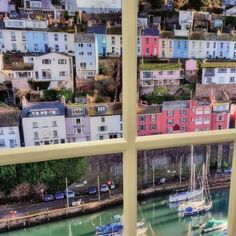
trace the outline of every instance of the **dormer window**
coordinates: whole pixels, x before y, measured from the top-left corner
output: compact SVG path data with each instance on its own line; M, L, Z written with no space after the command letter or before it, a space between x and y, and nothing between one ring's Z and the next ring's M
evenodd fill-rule
M106 107L104 106L99 106L98 108L97 106L97 111L100 112L105 112L106 111Z

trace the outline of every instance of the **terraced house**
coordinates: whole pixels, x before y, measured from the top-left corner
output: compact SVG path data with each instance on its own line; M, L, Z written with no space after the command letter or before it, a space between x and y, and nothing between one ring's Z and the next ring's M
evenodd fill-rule
M177 63L163 63L155 64L147 63L143 63L139 65L140 84L140 93L143 94L147 94L152 93L155 89L156 87L161 86L175 85L179 85L181 80L183 79L183 74L182 65Z
M234 61L230 62L224 61L208 61L202 64L202 84L212 84L210 83L217 84L235 84L236 82L236 62Z

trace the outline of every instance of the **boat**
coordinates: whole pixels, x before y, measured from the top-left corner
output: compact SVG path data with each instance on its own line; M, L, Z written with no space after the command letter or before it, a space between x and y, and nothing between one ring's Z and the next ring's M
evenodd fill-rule
M177 209L178 212L182 212L183 211L188 207L192 206L193 207L199 207L205 204L205 200L204 199L200 199L198 200L194 200L189 202L185 202L180 204Z
M208 212L210 211L212 207L212 203L210 195L208 182L207 177L205 170L205 164L203 164L202 173L202 184L203 193L200 201L198 202L194 201L192 202L186 203L187 207L184 208L184 209L180 214L181 217L185 217L192 216Z
M96 236L122 236L123 234L123 223L121 222L117 222L119 223L112 223L101 226L96 227ZM145 222L142 221L137 223L137 234L138 236L142 236L146 234L148 228L147 227L145 223Z
M194 164L193 157L193 144L191 147L191 169L190 186L190 190L173 194L169 196L169 203L176 203L180 202L187 201L194 199L202 195L203 194L203 190L202 188L198 189L196 189L195 176Z
M202 226L200 227L201 231L202 235L203 234L215 231L220 231L225 232L225 231L227 228L227 221L225 220L219 220L211 219Z

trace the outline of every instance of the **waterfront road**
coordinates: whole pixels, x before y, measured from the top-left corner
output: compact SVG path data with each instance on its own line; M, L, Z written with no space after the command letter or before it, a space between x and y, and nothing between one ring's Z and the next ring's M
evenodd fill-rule
M49 202L40 202L36 203L32 202L24 202L13 204L5 204L0 205L0 219L7 218L11 218L10 214L11 210L16 212L15 217L17 217L29 215L41 212L45 212L49 210L59 209L61 208L65 208L67 203L66 199L61 199L63 200L56 200ZM224 183L229 183L230 179L230 175L214 175L209 178L209 183L212 188L214 188L218 186L224 185ZM122 188L118 188L114 190L109 191L111 192L109 193L101 193L100 197L102 198L100 199L105 199L116 195L122 193ZM87 195L79 196L84 202L85 203L94 202L98 200L98 196L97 194L95 195ZM173 182L169 182L162 185L161 186L163 188L167 190L172 186L175 184L175 186L178 186L178 183ZM144 192L152 189L152 185L151 183L148 185L146 185L138 189L142 192ZM186 188L188 186L188 182L186 182L181 184L185 184ZM159 185L155 186L157 187L161 185Z

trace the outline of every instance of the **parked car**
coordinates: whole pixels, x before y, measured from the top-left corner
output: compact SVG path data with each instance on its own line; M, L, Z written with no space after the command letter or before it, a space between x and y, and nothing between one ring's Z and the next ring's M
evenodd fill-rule
M232 173L232 169L230 168L226 168L228 169L224 169L224 173L227 174L231 174Z
M67 191L69 192L65 191L65 197L68 198L66 197L70 198L74 198L75 197L75 193L71 190L69 190Z
M116 188L116 187L113 181L112 180L108 180L107 183L108 187L112 190Z
M46 202L53 201L54 199L52 194L45 194L43 198L43 201Z
M82 204L82 199L80 198L75 198L70 201L70 206L78 206Z
M107 184L102 184L100 188L100 192L103 193L105 193L109 191L109 188Z
M92 187L88 189L88 194L91 195L97 194L97 188L96 187Z
M64 193L62 192L56 192L54 195L54 199L59 200L66 198L65 197Z

